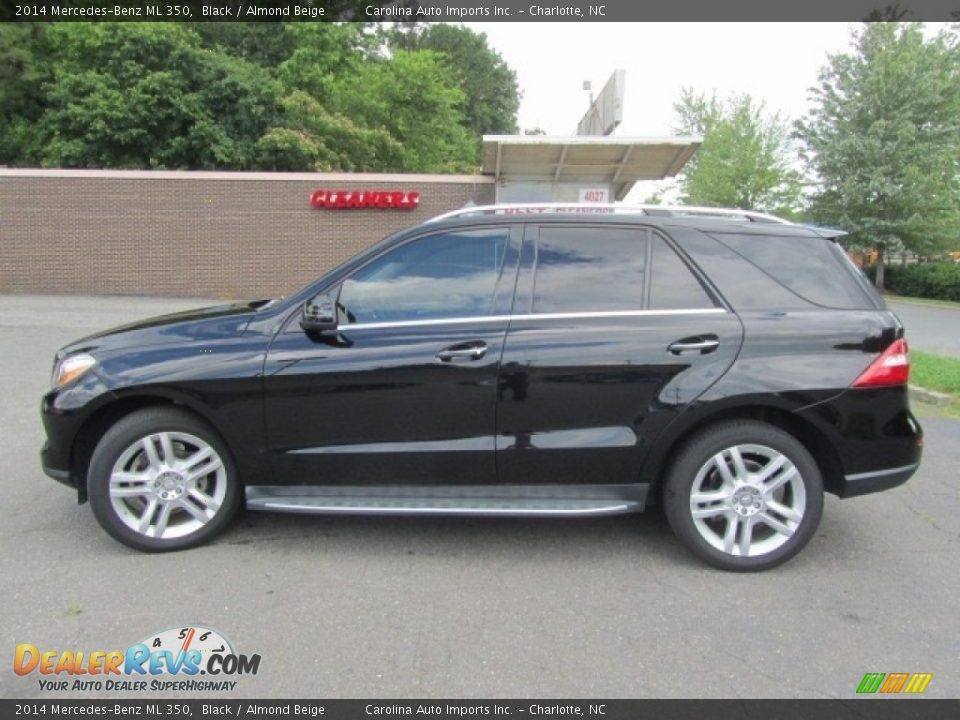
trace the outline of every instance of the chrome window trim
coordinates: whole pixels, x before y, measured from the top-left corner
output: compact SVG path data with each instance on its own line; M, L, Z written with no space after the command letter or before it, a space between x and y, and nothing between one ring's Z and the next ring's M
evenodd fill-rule
M702 309L675 309L607 311L587 312L529 314L497 315L457 318L437 318L420 320L348 324L339 326L339 331L390 328L413 327L455 324L469 324L523 320L548 320L660 316L725 314L729 312L723 308L706 308Z

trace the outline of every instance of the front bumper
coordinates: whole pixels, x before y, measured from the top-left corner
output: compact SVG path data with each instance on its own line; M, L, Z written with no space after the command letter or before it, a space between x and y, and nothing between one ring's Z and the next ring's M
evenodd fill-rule
M46 440L40 452L40 462L43 472L48 476L76 490L80 503L86 500L84 471L78 468L74 457L78 436L84 425L94 412L112 397L95 372L89 372L77 381L63 388L54 389L43 396L41 403L41 417L46 436Z
M62 460L58 453L52 449L48 440L44 445L40 452L40 458L42 470L45 474L61 483L73 488L77 488L77 479L71 475L69 467L62 467Z

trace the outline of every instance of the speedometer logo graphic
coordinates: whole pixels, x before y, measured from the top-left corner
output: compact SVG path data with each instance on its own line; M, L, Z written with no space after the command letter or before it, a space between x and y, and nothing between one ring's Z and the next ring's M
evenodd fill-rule
M186 653L190 651L199 651L201 659L197 664L201 668L206 667L210 656L215 654L226 655L234 655L234 650L230 642L217 630L200 625L183 627L172 627L150 635L143 639L141 643L147 646L151 652L169 651L176 657L180 653ZM206 674L202 669L200 674Z

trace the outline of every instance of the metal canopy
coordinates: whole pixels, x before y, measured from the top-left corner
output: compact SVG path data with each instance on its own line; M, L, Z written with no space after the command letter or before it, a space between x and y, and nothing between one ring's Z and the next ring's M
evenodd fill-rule
M482 172L498 179L554 182L611 184L616 199L622 199L637 181L663 179L677 174L701 144L702 138L688 136L665 138L572 136L568 137L534 136L488 136L483 137Z

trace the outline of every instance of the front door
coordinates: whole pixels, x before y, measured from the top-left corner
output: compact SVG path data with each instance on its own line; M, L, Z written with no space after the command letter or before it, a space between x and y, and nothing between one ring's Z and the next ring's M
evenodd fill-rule
M511 239L510 227L487 227L427 234L390 249L360 268L333 291L338 297L340 324L336 332L305 333L294 318L273 342L266 360L264 375L267 434L275 484L347 485L438 484L479 484L496 482L494 447L496 380L514 287L519 241Z

